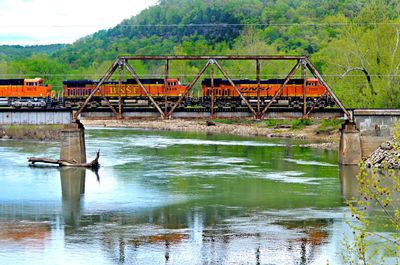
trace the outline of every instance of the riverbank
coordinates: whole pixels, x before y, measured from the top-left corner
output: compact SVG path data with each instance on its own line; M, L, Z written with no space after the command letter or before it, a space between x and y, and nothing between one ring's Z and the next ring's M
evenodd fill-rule
M25 139L43 141L61 141L61 130L63 129L63 125L5 125L0 127L0 139L18 139L16 140Z
M219 119L208 122L205 120L193 120L175 119L173 120L80 120L87 127L120 127L175 131L190 132L200 132L208 134L226 134L244 136L260 136L270 138L288 138L306 140L312 141L312 144L305 144L304 147L309 147L329 149L337 149L339 140L338 128L340 127L340 122L334 121L288 120L265 120L261 121L245 120L223 120Z
M184 119L162 120L131 120L127 119L125 120L81 120L85 127L119 127L134 128L188 132L198 132L208 134L225 134L243 136L259 136L269 138L288 138L308 141L312 143L302 145L305 147L329 149L338 149L339 135L338 130L342 121L332 120L267 120L257 121L245 119L234 120L222 119L216 119L211 121L191 119L193 120ZM9 125L5 126L0 126L0 139L24 139L44 141L61 141L61 135L62 125Z

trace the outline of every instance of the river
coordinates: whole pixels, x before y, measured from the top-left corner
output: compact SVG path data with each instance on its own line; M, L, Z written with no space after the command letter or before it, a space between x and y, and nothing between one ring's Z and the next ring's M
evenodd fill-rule
M278 140L229 136L127 129L98 128L86 130L86 140L88 160L93 158L97 149L101 150L100 161L101 167L97 173L82 169L60 169L53 167L28 167L27 156L59 158L59 143L20 141L0 141L0 264L230 264L341 264L342 238L349 230L344 219L348 212L344 204L345 197L350 197L354 191L354 183L340 183L337 151L324 150L301 147L299 142L283 139Z

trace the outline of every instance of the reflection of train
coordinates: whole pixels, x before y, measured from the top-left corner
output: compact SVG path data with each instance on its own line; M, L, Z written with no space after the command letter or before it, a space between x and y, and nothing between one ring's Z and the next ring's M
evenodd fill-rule
M0 105L16 107L43 107L54 106L67 107L80 106L96 87L99 81L87 80L67 80L63 82L61 97L55 98L56 92L52 90L50 85L45 85L40 77L33 79L12 79L0 80ZM210 107L210 101L214 97L215 107L226 108L233 108L245 105L241 97L228 80L220 79L215 79L212 90L212 79L204 79L201 83L201 92L198 97L187 96L181 106ZM151 103L145 92L134 79L128 79L120 83L116 81L106 81L100 87L100 92L95 92L89 107L97 107L105 105L102 95L109 99L112 104L117 104L120 95L124 106L150 106ZM163 103L167 95L169 103L174 102L185 92L186 86L181 84L177 78L171 78L166 80L168 84L164 85L164 79L140 79L147 92L156 102ZM304 79L291 79L273 102L274 105L292 107L301 107L303 103ZM318 103L318 107L333 106L333 102L325 88L316 78L306 80L306 101L308 106L314 103ZM283 79L260 80L259 96L261 106L268 104L272 99L283 83ZM247 100L253 105L257 105L258 95L258 85L256 80L233 80L236 87Z

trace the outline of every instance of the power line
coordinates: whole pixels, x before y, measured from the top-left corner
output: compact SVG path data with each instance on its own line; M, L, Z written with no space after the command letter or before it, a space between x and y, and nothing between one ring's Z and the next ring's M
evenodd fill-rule
M113 27L116 28L149 27L223 27L221 28L228 27L255 26L275 26L279 27L284 26L312 26L319 27L324 26L328 27L339 26L360 26L383 25L400 25L400 22L339 22L335 23L200 23L178 24L144 24L118 25ZM17 25L13 24L14 25L1 25L0 28L18 28L22 27L27 28L34 28L38 27L43 28L70 28L93 27L99 27L100 25L89 24L61 25L55 25L57 24L49 25L43 25L21 24Z

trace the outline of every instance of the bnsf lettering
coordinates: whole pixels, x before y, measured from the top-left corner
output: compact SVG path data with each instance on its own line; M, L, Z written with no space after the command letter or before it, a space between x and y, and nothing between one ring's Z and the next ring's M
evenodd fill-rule
M121 95L133 95L137 94L137 91L138 87L130 86L121 86ZM111 86L113 87L109 87L109 92L107 92L111 95L118 95L119 93L119 87L117 86ZM106 91L105 87L103 87L102 91Z
M258 87L243 87L239 89L240 91L247 92L256 92L258 91ZM264 91L268 89L268 87L260 87L260 91Z

